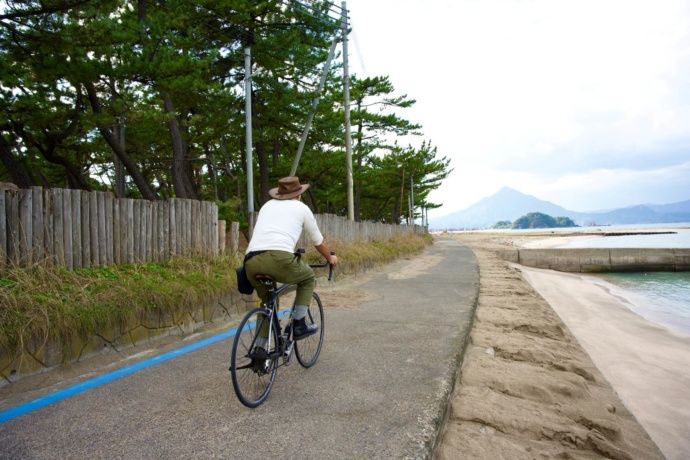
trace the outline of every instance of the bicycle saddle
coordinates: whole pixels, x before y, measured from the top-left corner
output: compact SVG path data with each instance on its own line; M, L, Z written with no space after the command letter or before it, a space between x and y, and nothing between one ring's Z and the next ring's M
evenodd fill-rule
M268 275L259 274L255 275L255 280L267 285L271 285L276 282L275 278L269 275Z

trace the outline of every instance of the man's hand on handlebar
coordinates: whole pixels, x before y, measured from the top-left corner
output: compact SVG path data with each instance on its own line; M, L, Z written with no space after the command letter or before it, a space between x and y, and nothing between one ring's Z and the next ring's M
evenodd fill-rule
M318 252L327 260L328 264L335 268L338 262L337 256L336 258L335 253L330 251L324 239L320 244L315 246Z

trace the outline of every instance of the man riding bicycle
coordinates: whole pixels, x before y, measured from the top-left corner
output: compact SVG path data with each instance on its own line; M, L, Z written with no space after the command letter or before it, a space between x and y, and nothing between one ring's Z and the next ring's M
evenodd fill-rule
M290 176L278 180L278 187L270 190L269 194L273 199L265 203L260 210L251 240L246 250L245 267L249 279L261 299L265 300L269 287L255 279L256 274L269 275L279 283L296 284L295 313L293 327L293 336L295 340L300 340L317 332L318 327L315 323L307 325L305 321L315 284L315 276L313 271L305 261L294 251L303 229L320 254L324 256L330 265L336 266L338 262L336 255L331 255L327 245L319 229L315 218L308 206L301 201L301 196L308 188L309 184L300 185L298 177ZM268 329L260 331L256 346L264 347L268 334Z

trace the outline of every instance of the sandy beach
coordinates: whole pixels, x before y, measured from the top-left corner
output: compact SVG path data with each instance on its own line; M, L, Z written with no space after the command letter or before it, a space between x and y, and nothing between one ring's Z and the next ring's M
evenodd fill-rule
M476 321L471 334L471 343L452 397L448 422L435 454L440 459L463 458L543 458L686 459L690 457L690 404L687 390L690 386L690 337L672 332L635 314L619 299L600 286L579 275L527 268L501 260L493 251L510 247L553 247L565 244L571 239L584 237L542 234L520 235L461 233L453 236L472 249L480 264L480 293Z

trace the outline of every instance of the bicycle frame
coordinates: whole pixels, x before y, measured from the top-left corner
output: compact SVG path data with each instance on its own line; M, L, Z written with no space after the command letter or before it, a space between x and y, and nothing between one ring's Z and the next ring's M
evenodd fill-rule
M283 339L283 331L280 324L280 317L289 313L286 311L280 316L278 312L279 308L278 301L279 296L287 290L294 289L294 285L284 284L277 288L277 282L271 282L271 286L268 291L270 299L266 307L270 312L270 320L269 329L275 331L275 337ZM290 330L284 340L279 340L275 347L276 351L268 357L274 358L276 354L280 357L286 358L283 364L287 364L291 355L293 341L290 340L291 331ZM267 348L269 350L273 349L272 343L273 335L269 333ZM288 320L288 325L294 313L294 305L289 311L290 318ZM289 344L287 348L285 346Z

